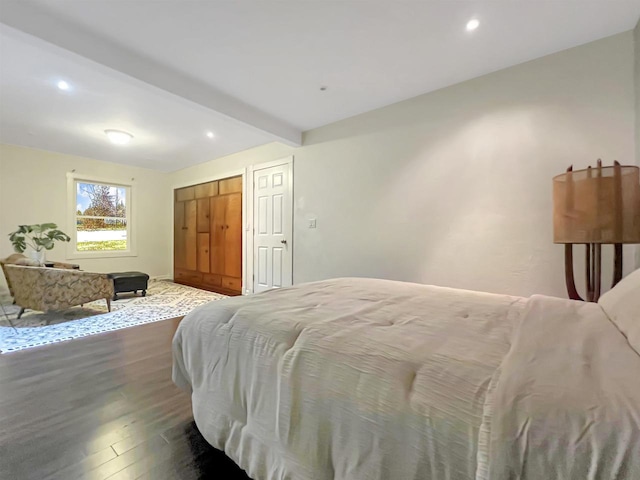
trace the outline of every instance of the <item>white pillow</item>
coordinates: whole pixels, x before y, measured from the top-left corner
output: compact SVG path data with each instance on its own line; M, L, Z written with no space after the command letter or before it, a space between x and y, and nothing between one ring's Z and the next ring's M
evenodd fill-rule
M624 278L612 289L601 296L598 302L609 318L615 323L618 328L627 338L632 347L640 354L640 268Z

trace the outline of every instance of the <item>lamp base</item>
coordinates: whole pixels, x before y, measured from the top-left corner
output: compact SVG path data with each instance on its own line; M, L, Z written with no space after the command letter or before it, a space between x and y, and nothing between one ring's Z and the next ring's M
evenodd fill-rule
M597 302L601 293L601 252L602 244L596 243L585 244L585 268L586 290L586 301L593 302ZM584 301L577 291L574 278L573 257L573 244L565 244L565 277L568 294L570 299L575 300ZM623 249L622 244L614 244L614 270L612 288L622 279Z

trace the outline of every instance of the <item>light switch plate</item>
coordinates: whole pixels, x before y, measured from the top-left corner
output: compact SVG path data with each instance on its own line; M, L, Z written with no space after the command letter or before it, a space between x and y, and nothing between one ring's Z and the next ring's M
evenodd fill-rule
M316 228L316 219L309 219L309 228Z

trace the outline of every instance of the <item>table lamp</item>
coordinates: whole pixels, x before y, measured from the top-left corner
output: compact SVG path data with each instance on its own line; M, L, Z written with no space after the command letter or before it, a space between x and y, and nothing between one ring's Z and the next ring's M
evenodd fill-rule
M614 270L612 287L622 279L623 244L640 243L640 168L636 166L624 166L616 161L613 166L603 167L600 159L595 167L574 171L571 165L564 174L553 177L554 231L554 243L565 244L565 277L569 298L576 300L583 300L578 293L575 285L573 263L573 244L584 244L586 252L586 301L597 302L601 292L601 250L603 244L612 244L614 249Z

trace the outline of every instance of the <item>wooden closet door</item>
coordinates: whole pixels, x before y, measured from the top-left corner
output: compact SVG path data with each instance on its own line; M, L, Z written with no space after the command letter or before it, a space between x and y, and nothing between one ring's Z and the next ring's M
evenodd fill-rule
M203 198L197 200L197 233L208 233L210 230L210 202L209 198Z
M211 246L210 251L211 273L224 275L225 263L225 219L227 200L227 196L217 196L210 199L210 211L211 223L210 234Z
M186 235L185 212L185 202L177 201L174 205L174 268L179 269L186 269Z
M210 269L210 233L198 233L197 257L198 259L198 272L209 273Z
M198 272L209 273L210 271L210 198L199 198L197 201L197 267ZM198 193L198 189L196 186L196 194Z
M239 278L242 276L242 193L234 193L226 196L227 200L225 208L225 233L224 254L225 258L224 271L224 275Z
M186 269L196 271L197 269L197 200L190 200L185 203L185 222L186 228L185 249L184 247Z

